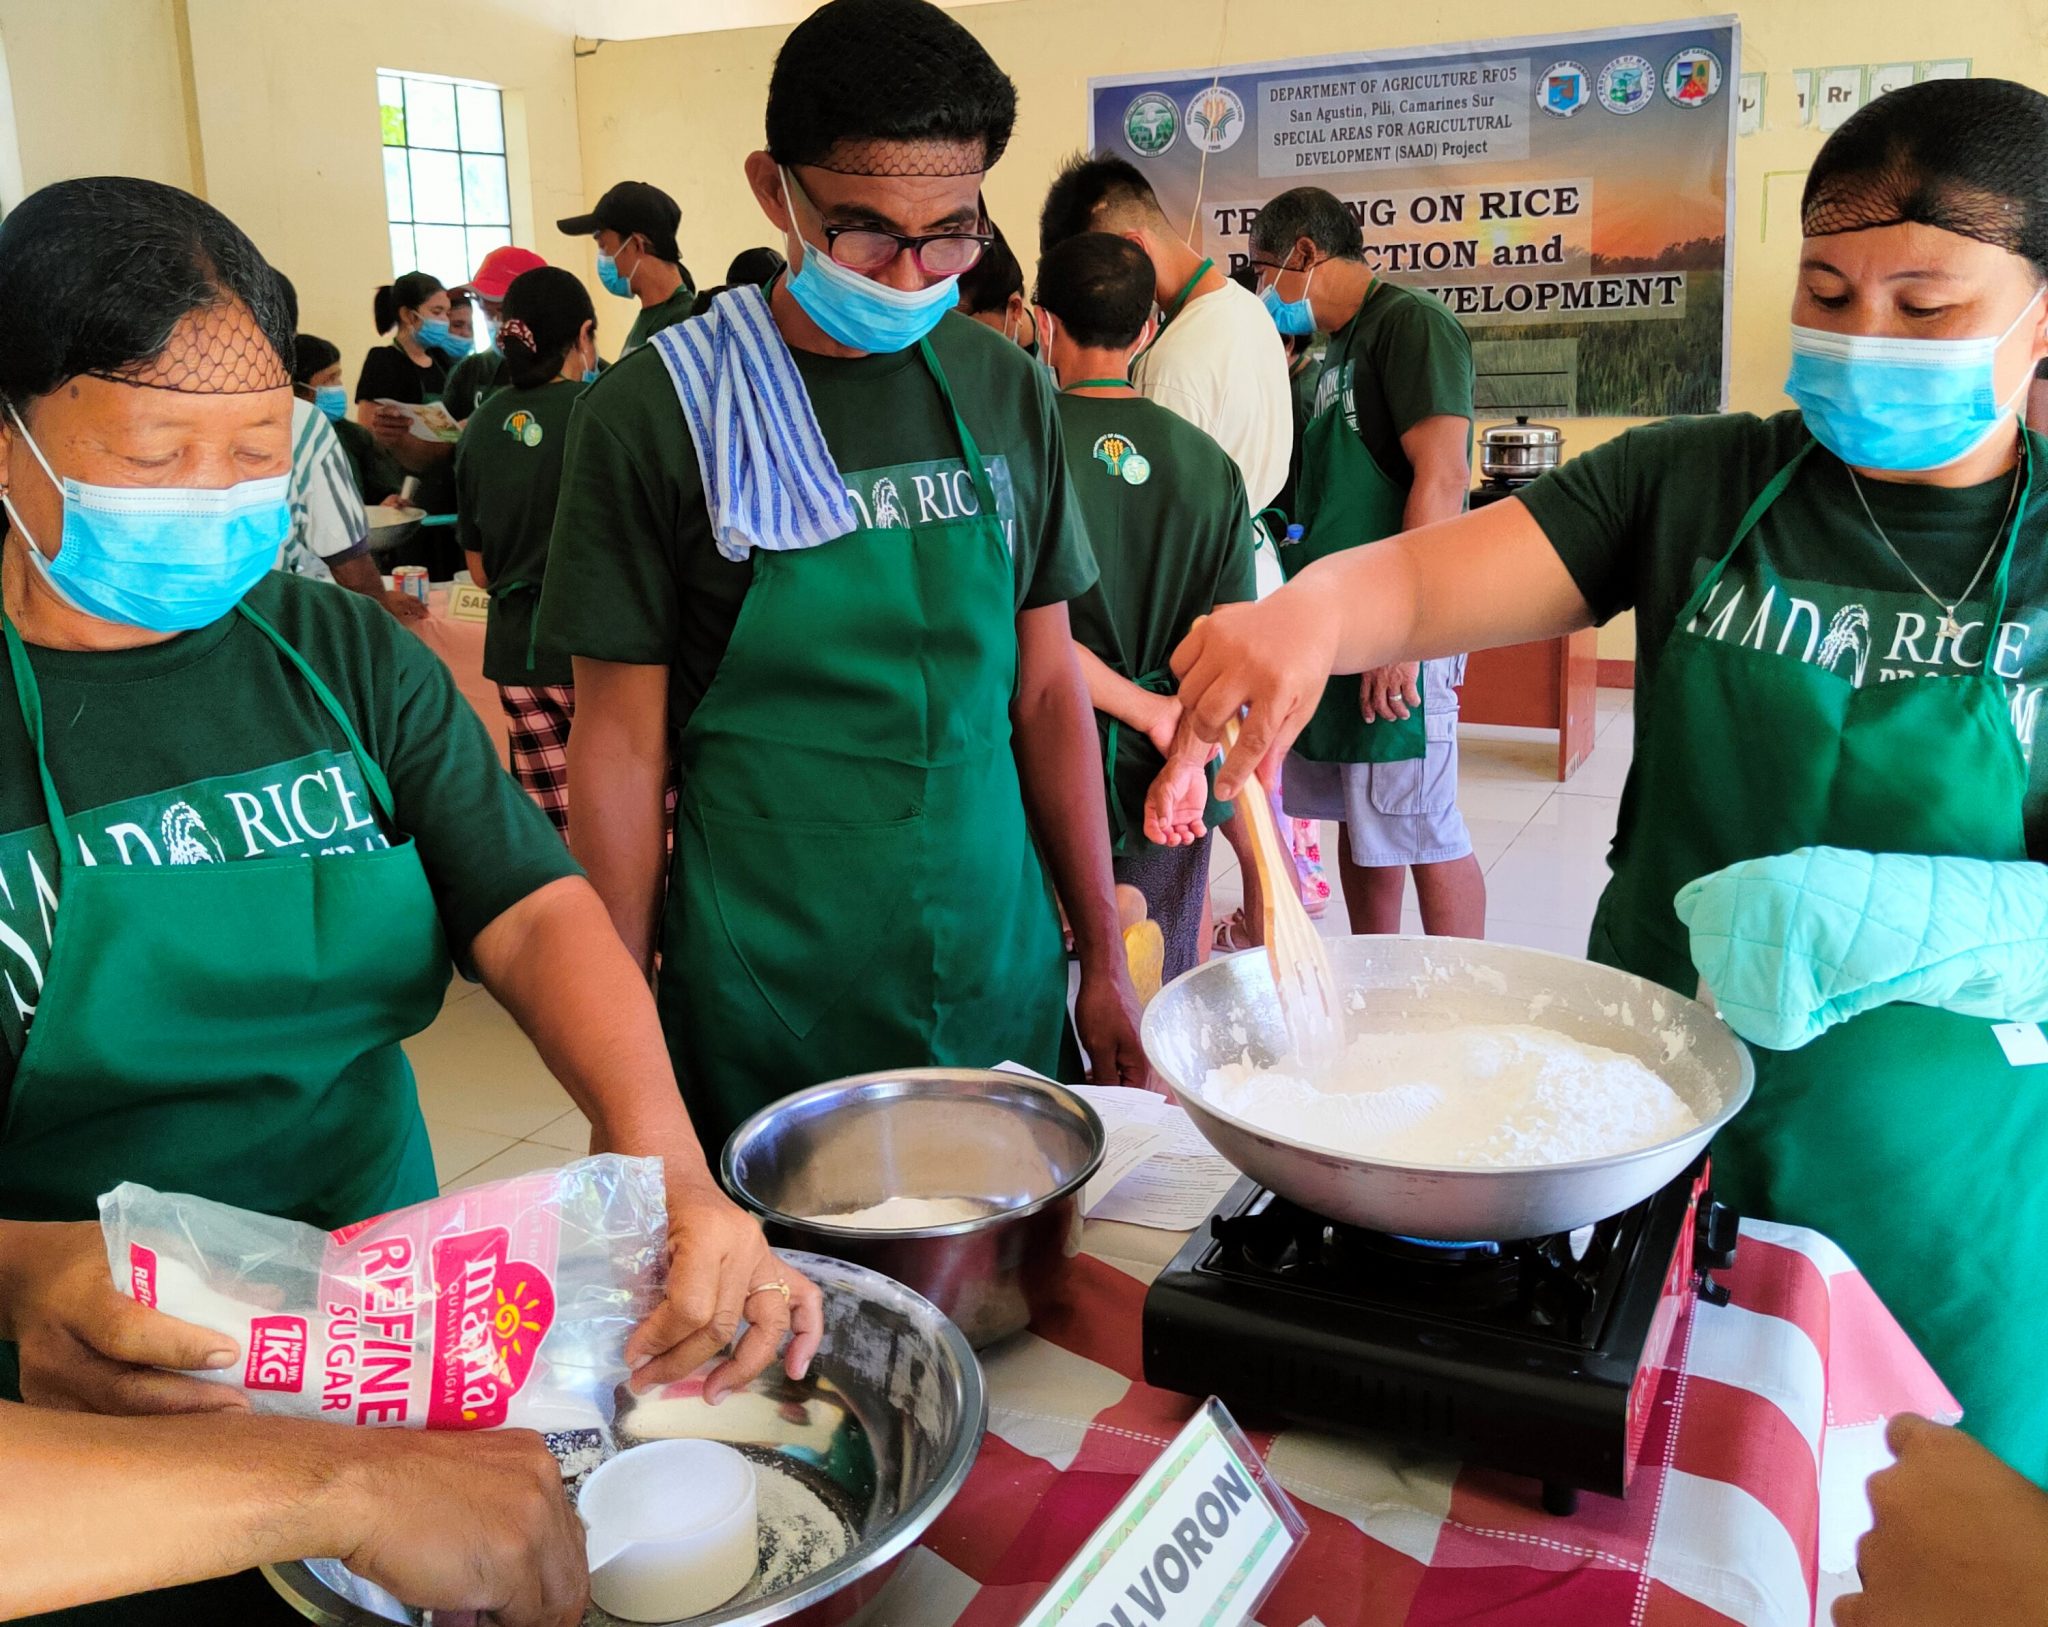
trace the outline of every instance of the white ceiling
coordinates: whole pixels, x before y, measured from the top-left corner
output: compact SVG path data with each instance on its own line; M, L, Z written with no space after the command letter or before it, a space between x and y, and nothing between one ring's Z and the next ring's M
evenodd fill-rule
M584 38L620 40L794 23L815 9L820 0L556 0L556 7L574 33ZM941 0L949 7L994 3L990 0Z

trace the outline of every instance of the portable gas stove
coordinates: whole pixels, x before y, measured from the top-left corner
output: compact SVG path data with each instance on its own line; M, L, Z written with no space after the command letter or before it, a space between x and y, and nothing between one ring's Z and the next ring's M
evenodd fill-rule
M1570 1234L1514 1242L1430 1243L1333 1224L1242 1179L1149 1290L1143 1311L1144 1375L1149 1384L1196 1395L1214 1394L1244 1413L1381 1436L1541 1481L1545 1509L1569 1515L1581 1489L1623 1496L1639 1455L1661 1366L1695 1297L1724 1304L1728 1293L1707 1274L1733 1264L1739 1217L1711 1199L1705 1156L1681 1177L1631 1210Z

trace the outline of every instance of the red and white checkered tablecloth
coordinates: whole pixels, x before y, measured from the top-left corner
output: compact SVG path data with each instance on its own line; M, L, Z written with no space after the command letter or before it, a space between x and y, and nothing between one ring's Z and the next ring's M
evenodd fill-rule
M1665 1372L1633 1490L1626 1500L1586 1495L1572 1518L1543 1515L1531 1482L1358 1440L1239 1418L1308 1521L1310 1535L1257 1617L1264 1627L1727 1627L1797 1627L1852 1580L1854 1543L1869 1522L1862 1482L1883 1460L1883 1422L1901 1410L1954 1419L1956 1403L1839 1248L1811 1231L1745 1222L1726 1307L1698 1303ZM990 1390L990 1431L966 1486L897 1571L870 1619L894 1627L1012 1627L1192 1413L1195 1401L1142 1383L1140 1315L1144 1289L1183 1238L1092 1223L1055 1312L983 1357Z

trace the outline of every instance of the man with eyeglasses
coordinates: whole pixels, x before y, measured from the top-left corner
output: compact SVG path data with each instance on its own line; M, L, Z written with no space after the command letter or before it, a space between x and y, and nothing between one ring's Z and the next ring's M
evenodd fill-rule
M1095 723L1069 635L1067 604L1098 577L1063 462L1055 399L1045 374L1001 335L956 313L957 283L993 240L980 191L1014 124L1015 88L964 27L924 0L830 0L789 34L770 79L766 148L746 158L747 183L785 245L791 270L766 290L736 287L614 368L582 397L572 423L541 616L544 640L574 654L579 705L569 764L570 839L631 950L652 967L676 1071L708 1147L763 1104L821 1080L875 1069L1015 1061L1069 1079L1080 1072L1067 1022L1067 967L1048 872L1071 922L1081 970L1074 1019L1097 1083L1148 1083L1115 906ZM664 861L663 785L672 753L679 780L672 869Z

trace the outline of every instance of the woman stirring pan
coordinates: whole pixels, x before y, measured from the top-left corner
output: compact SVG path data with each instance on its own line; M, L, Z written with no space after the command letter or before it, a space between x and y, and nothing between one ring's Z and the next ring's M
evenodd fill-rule
M2031 1289L2048 1267L2048 1071L2009 1061L1993 1020L2047 1017L2048 753L2030 749L2048 664L2048 445L2016 416L2048 344L2048 98L2012 82L1927 82L1879 98L1828 139L1807 182L1788 389L1799 410L1654 424L1581 456L1516 499L1319 564L1262 606L1219 609L1174 657L1193 727L1212 740L1247 701L1251 715L1215 789L1233 795L1253 765L1296 737L1330 674L1557 635L1634 610L1637 628L1636 748L1590 954L1691 995L1705 978L1732 1024L1758 1044L1755 1098L1714 1145L1716 1189L1744 1213L1815 1227L1845 1247L1966 1406L1965 1426L2031 1479L2048 1480L2048 1390L2039 1377L2043 1322Z
M26 199L0 227L0 452L8 526L0 567L0 1219L45 1223L9 1263L5 1289L24 1399L100 1411L180 1411L221 1405L221 1389L166 1372L131 1338L92 1223L97 1195L126 1179L334 1228L433 1196L435 1173L412 1077L398 1043L435 1019L454 959L475 970L593 1123L594 1147L665 1158L673 1240L669 1297L627 1345L641 1385L681 1377L720 1350L743 1317L753 1329L709 1383L720 1394L765 1368L794 1324L788 1367L805 1369L821 1332L819 1298L715 1187L681 1103L648 988L550 825L499 769L492 746L438 659L375 604L270 570L287 522L291 339L274 273L226 217L182 191L138 179L60 182ZM177 1593L110 1606L109 1622L249 1620L232 1598ZM0 1346L0 1395L15 1390L15 1348Z

